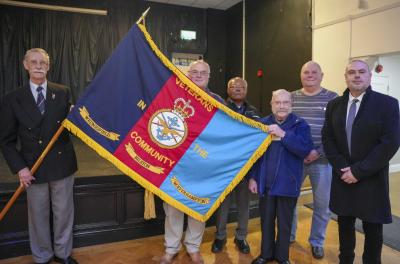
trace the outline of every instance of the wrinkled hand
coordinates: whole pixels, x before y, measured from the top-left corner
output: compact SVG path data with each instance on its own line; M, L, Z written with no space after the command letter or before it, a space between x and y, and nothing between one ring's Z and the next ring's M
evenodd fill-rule
M268 126L268 133L269 133L278 137L283 138L285 135L285 131L282 130L278 125L274 124Z
M309 164L316 160L320 158L320 154L314 149L313 149L304 160L305 165L306 164Z
M18 174L20 182L20 184L27 188L31 185L33 180L35 180L35 179L28 168L26 167L22 169L18 172Z
M340 170L344 173L343 174L341 177L342 180L348 184L350 184L357 183L358 181L354 176L351 171L350 167L345 167L347 168L343 168Z
M249 187L250 192L255 194L258 193L257 188L257 183L254 179L250 179L249 182L248 189Z

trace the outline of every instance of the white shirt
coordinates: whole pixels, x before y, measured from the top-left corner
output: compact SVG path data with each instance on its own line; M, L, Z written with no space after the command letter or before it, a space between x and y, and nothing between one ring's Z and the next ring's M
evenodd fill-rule
M44 99L46 99L47 85L47 81L46 81L40 85L35 84L30 80L29 82L31 91L34 97L36 103L37 101L38 94L37 89L37 87L41 86L42 88L43 86L42 94L43 92Z
M354 99L358 99L358 102L356 104L356 109L355 116L357 115L361 102L365 93L364 91L361 95L360 95L357 97L353 97L349 91L349 98L347 107L346 124L347 124L348 115L349 113L350 107L353 102Z

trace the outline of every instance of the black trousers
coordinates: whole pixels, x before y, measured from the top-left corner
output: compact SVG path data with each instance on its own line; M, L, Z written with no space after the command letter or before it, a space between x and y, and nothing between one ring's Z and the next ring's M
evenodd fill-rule
M297 198L278 196L271 196L267 195L260 197L260 201L259 205L261 220L262 241L261 250L261 257L268 259L275 259L278 261L282 261L289 260L289 250L291 226L295 205L296 207ZM275 234L275 221L277 224L277 237Z
M339 258L340 264L352 264L354 260L355 255L354 251L356 243L355 228L355 224L356 218L352 216L338 216L339 238L339 244L340 242L339 251L340 249ZM381 255L383 239L382 230L383 232L383 225L379 223L371 223L363 221L362 222L365 235L364 250L362 258L363 260L363 264L381 264Z

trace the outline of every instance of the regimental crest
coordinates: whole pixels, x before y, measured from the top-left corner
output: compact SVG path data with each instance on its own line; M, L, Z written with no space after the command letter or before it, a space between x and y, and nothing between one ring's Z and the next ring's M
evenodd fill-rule
M187 125L185 119L192 117L195 113L194 107L190 105L190 100L186 101L185 99L181 98L177 98L174 102L174 109L162 109L153 114L149 121L148 128L149 133L153 142L163 148L175 148L182 144L187 136Z

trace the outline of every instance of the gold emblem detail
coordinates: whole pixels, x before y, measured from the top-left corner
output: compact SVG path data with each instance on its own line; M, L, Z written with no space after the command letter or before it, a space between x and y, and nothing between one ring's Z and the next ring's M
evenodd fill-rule
M110 132L106 130L99 125L91 118L87 109L83 106L84 107L79 108L79 111L81 116L88 125L98 133L105 137L106 137L111 140L115 141L119 140L120 135L113 132Z

